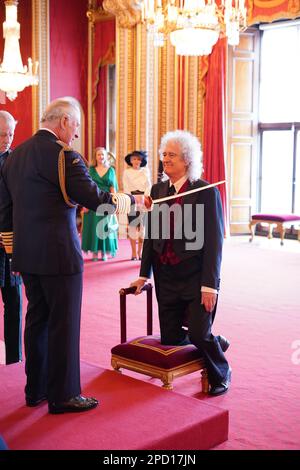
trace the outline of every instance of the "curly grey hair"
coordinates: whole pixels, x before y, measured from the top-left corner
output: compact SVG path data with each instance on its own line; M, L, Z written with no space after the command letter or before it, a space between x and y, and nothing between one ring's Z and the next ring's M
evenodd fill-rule
M201 145L197 137L187 131L178 130L168 132L162 137L160 146L159 150L160 158L162 161L164 151L167 145L170 141L178 143L180 145L182 153L182 157L187 165L187 175L190 181L193 182L197 180L201 177L202 171L202 154Z

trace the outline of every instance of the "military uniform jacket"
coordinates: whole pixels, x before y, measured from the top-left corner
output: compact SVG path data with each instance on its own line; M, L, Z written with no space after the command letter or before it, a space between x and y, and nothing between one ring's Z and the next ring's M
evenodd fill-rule
M14 271L43 275L72 274L81 272L83 268L83 263L79 239L76 224L76 207L71 207L65 202L59 182L58 165L59 154L61 147L57 142L56 136L47 130L40 130L31 138L15 149L2 167L2 177L0 181L0 232L14 231L12 267ZM81 156L76 151L65 151L65 185L67 194L71 201L95 211L100 204L112 204L111 194L99 190L97 186L91 179Z
M6 254L4 248L0 248L0 287L4 287L5 285L9 285L12 287L17 286L15 285L20 285L22 281L20 276L16 276L11 273L10 266L10 262L9 258ZM11 152L11 150L9 150L1 155L0 156L0 172L4 163ZM8 281L9 278L9 283Z
M178 258L183 262L193 257L193 263L197 262L201 273L201 285L215 289L219 289L224 228L222 207L220 195L218 189L214 188L209 189L187 195L182 198L182 207L184 207L181 218L175 215L173 249ZM166 240L163 235L161 229L161 222L167 218L161 217L158 229L153 229L153 221L157 222L158 218L154 219L154 210L148 213L142 260L140 272L140 276L149 278L155 262L164 251ZM151 194L152 199L162 198L167 196L169 187L169 180L152 185ZM188 184L187 191L200 187L205 187L208 183L203 180L198 180ZM201 235L203 243L198 245L190 235L196 232ZM157 206L155 203L154 208L160 210Z

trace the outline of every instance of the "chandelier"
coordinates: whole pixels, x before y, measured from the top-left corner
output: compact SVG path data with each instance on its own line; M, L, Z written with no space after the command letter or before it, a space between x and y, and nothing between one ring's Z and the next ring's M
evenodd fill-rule
M17 10L18 0L5 0L6 17L3 26L3 35L5 40L4 49L3 61L0 67L0 90L3 90L11 101L15 99L18 92L23 91L25 87L38 84L38 77L37 73L38 69L38 61L33 65L31 58L28 59L28 66L23 66L20 50L19 40L20 38L20 25L17 20Z
M142 21L146 23L148 32L153 35L155 46L163 46L166 36L170 34L170 42L176 49L176 53L180 55L195 56L207 55L210 54L219 37L227 37L229 45L238 45L239 41L239 31L246 29L247 24L246 20L247 12L245 5L245 0L220 0L217 2L214 0L180 0L180 5L176 6L176 0L166 0L166 4L160 0L143 0L142 7Z

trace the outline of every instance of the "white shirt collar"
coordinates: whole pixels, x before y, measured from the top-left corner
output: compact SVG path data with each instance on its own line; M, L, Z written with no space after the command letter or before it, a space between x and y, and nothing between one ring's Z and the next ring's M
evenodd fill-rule
M175 184L174 182L174 186L175 188L177 194L181 188L188 179L187 175L184 175L183 177L179 179ZM173 186L172 185L172 183L170 179L169 181L169 187Z

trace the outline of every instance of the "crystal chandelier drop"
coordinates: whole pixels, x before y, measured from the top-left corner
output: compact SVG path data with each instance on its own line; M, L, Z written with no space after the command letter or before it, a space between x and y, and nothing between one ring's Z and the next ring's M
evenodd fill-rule
M20 50L19 40L20 38L20 25L17 20L17 10L18 0L5 0L6 18L3 24L3 35L5 40L4 49L3 61L0 67L0 90L3 90L11 101L15 99L18 92L23 91L25 87L38 84L38 77L37 73L38 69L38 61L33 65L31 58L28 59L28 67L23 65Z
M216 2L215 0L181 0L178 7L176 0L166 0L166 4L160 0L143 0L142 7L142 20L146 23L148 32L153 35L155 46L163 46L166 36L170 35L171 44L176 47L176 53L180 55L195 56L207 55L211 53L212 48L220 37L227 36L229 45L238 45L239 41L239 32L247 28L247 11L245 5L245 0L220 0Z

